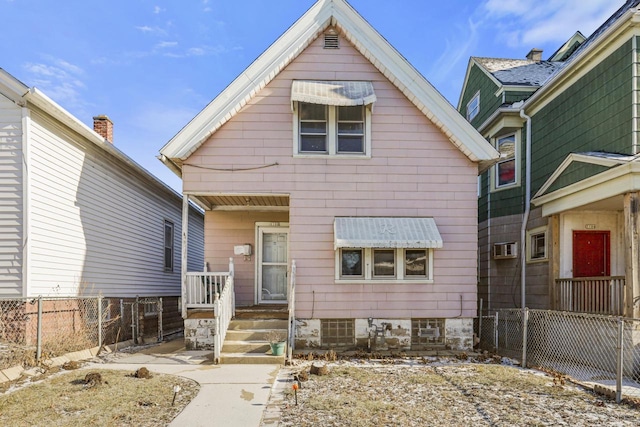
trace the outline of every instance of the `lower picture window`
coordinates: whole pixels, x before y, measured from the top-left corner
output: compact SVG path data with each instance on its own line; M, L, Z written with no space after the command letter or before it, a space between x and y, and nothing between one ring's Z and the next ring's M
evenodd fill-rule
M341 252L341 276L346 277L362 277L362 261L363 249L343 249Z
M343 248L336 252L336 280L365 280L369 281L400 280L432 280L431 273L432 254L430 249L413 249L363 248Z
M547 236L546 227L542 227L527 231L527 261L532 262L539 261L543 261L548 259L547 250L547 243L546 245Z
M427 250L418 249L420 250L412 249L406 249L405 252L405 276L423 277L427 277Z
M395 250L373 250L373 277L395 277Z

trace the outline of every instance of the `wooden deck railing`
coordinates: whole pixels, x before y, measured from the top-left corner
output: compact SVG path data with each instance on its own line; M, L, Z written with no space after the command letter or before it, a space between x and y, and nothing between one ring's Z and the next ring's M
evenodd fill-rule
M565 278L557 279L556 284L555 297L557 309L562 311L566 311L613 315L622 315L624 308L624 300L625 276L607 276L605 277Z

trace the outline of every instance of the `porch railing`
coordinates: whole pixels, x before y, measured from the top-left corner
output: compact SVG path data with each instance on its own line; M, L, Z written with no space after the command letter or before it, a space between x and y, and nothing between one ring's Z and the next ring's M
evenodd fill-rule
M557 310L565 311L612 315L623 315L624 307L625 276L607 276L605 277L565 278L557 279L556 284L555 297L557 306Z
M235 302L234 279L234 268L233 259L230 257L229 274L223 287L221 292L215 294L214 305L215 326L214 345L214 363L219 363L222 348L231 319L235 316Z
M288 319L288 336L287 357L290 362L292 359L292 353L294 348L295 338L295 293L296 271L296 264L295 260L292 260L291 269L290 280L288 288L288 308L289 312Z
M186 308L201 309L212 309L215 321L214 328L214 362L219 363L221 351L231 319L235 316L234 264L232 258L229 258L229 272L187 272L185 280L186 284L183 297L184 317L186 317Z

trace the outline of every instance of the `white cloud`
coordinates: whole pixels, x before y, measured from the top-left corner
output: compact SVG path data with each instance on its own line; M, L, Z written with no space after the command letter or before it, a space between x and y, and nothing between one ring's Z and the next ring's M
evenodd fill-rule
M154 47L158 48L162 48L160 49L167 48L176 47L178 44L178 42L171 41L164 41L159 43Z
M524 46L532 47L546 43L560 43L565 41L578 30L588 36L616 10L621 6L620 2L607 0L487 0L479 9L486 12L488 18L486 24L494 24L498 30L498 38L506 40L508 45L512 47Z
M454 33L454 39L447 39L445 43L445 48L443 53L435 62L432 68L433 71L429 74L433 83L437 84L449 78L451 72L460 61L466 61L473 54L473 50L477 47L479 38L478 32L479 24L471 19L468 19L466 26L458 25Z
M158 35L166 35L166 31L163 29L159 27L151 27L147 25L143 25L145 26L136 26L135 28L143 33L147 34Z
M43 62L33 63L25 63L23 67L28 72L30 84L40 89L49 97L66 108L78 112L84 112L87 105L82 96L82 92L86 89L86 85L82 79L85 73L82 68L63 59L49 56L43 58Z
M166 9L162 8L161 7L156 5L153 12L155 14L159 14L166 11Z

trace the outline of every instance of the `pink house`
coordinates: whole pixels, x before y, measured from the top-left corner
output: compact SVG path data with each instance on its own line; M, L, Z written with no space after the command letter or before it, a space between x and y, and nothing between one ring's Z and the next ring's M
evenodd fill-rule
M223 273L188 273L183 280L183 310L190 347L199 347L208 336L221 335L213 345L219 347L235 307L259 305L267 309L290 308L290 342L298 348L367 347L408 349L430 346L466 349L472 346L472 324L477 312L477 175L499 156L489 143L378 33L344 0L320 0L161 150L161 160L183 178L184 201L193 200L205 209L205 260L209 270ZM219 302L215 320L196 310Z

